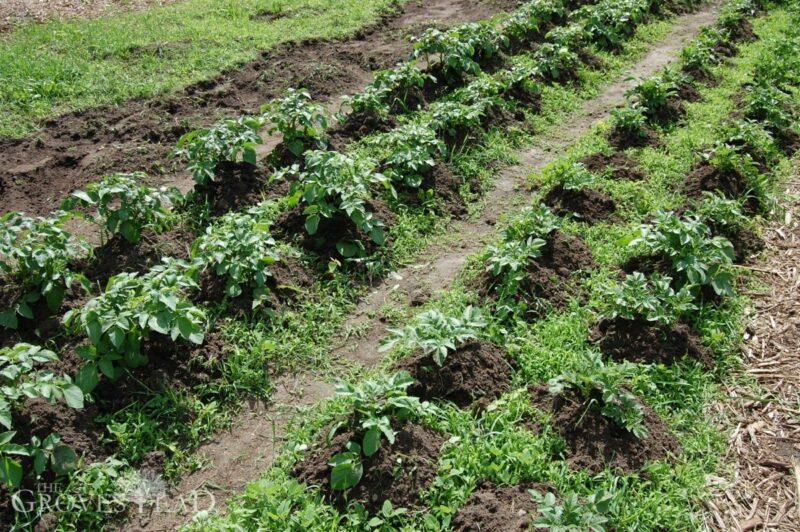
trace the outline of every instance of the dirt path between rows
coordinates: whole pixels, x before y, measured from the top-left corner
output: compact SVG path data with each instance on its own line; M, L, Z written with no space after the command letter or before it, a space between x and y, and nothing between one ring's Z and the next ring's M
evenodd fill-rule
M656 44L633 66L597 97L587 102L559 127L538 139L535 146L517 154L520 164L500 171L493 189L485 198L482 213L474 219L452 222L446 242L432 245L415 263L404 268L376 287L364 298L346 322L343 331L367 331L357 337L344 333L333 353L348 363L357 362L369 368L381 360L377 348L386 328L374 315L385 304L409 304L422 293L426 297L434 290L447 290L468 257L485 245L494 232L494 227L499 217L520 207L528 196L525 177L560 157L565 149L589 131L597 121L606 118L612 108L624 103L624 93L636 83L627 78L652 75L676 58L677 52L705 26L714 23L717 11L716 2L693 14L676 18L672 31L660 43ZM172 492L166 506L193 490L212 487L218 493L217 510L224 511L226 502L222 498L235 492L260 475L278 452L289 421L305 407L331 396L333 388L309 374L280 378L275 398L268 407L246 405L231 430L220 434L197 452L210 462L203 470L186 476ZM189 517L172 514L151 514L130 524L129 529L152 531L174 530Z
M150 174L151 184L162 184L175 178L183 169L184 162L170 156L180 136L193 129L206 126L226 117L257 112L261 105L292 87L306 87L316 101L324 103L361 89L371 81L375 70L392 67L409 56L412 45L406 36L432 25L450 25L486 19L499 12L514 9L518 0L414 0L407 2L403 8L384 15L379 21L348 39L284 44L264 53L257 59L207 81L200 82L174 94L130 101L118 106L108 106L65 115L45 122L41 130L26 139L0 139L0 215L15 210L38 216L48 215L73 191L114 172L144 171Z
M787 187L786 192L791 201L784 216L770 224L764 234L766 259L753 266L762 289L750 295L754 303L742 350L744 377L754 380L760 393L752 398L752 388L735 386L728 389L728 398L716 407L725 420L724 427L737 426L730 435L728 452L724 462L734 464L731 478L712 479L715 497L707 503L709 518L707 524L711 530L740 532L769 530L792 531L800 530L800 411L798 403L800 387L800 312L797 305L800 300L800 177L796 174Z

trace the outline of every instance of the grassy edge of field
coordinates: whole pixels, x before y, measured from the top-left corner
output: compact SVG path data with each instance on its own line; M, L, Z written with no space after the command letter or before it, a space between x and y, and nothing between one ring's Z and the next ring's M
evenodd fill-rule
M313 38L322 39L345 37L374 21L383 13L406 0L375 0L371 2L352 0L188 0L169 5L93 19L55 20L40 24L26 25L0 37L0 137L20 138L35 132L40 122L65 113L169 93L219 74L256 57L260 53L281 43Z
M494 402L482 418L446 405L443 419L427 420L434 427L446 430L452 437L440 461L439 476L427 498L433 513L443 517L453 511L465 499L479 477L508 485L524 480L549 481L561 490L585 495L607 488L618 494L614 526L625 529L696 529L703 522L701 498L708 493L706 476L725 470L725 463L720 460L726 439L717 428L724 420L705 418L709 403L725 398L721 385L728 378L728 370L739 365L738 345L744 325L742 319L749 300L741 295L716 308L705 308L697 324L705 342L715 350L718 366L710 373L688 360L669 368L661 366L640 369L635 391L648 401L679 437L685 452L675 465L657 462L647 467L643 475L616 476L607 472L594 478L570 471L546 457L558 440L550 431L536 437L514 424L524 415L536 415L520 389ZM650 177L645 183L601 182L600 186L622 203L624 223L610 231L606 224L588 228L573 222L566 231L584 237L602 266L586 284L589 290L609 280L615 267L627 257L628 250L620 250L617 241L654 209L680 207L686 200L674 190L696 158L696 148L710 144L714 129L705 125L719 123L734 107L731 97L747 79L763 41L742 45L733 66L716 69L724 77L719 87L702 89L704 101L689 105L688 125L666 133L667 150L644 149L631 151ZM312 489L305 490L288 476L288 469L331 420L348 412L348 401L335 399L313 407L292 430L284 453L275 466L237 498L226 517L197 525L232 526L247 524L252 516L280 516L281 508L292 507L293 515L313 519L303 526L327 526L341 519ZM516 376L518 385L542 382L574 364L586 330L595 318L589 309L597 306L596 292L587 306L574 301L568 311L547 317L531 326L519 323L514 328L493 330L488 337L505 344L524 368ZM477 300L467 286L481 266L475 259L460 278L461 284L425 306L455 310ZM572 160L607 147L603 124L576 144L562 160ZM778 8L767 17L753 22L759 35L769 35L786 27L785 13ZM417 530L408 517L423 518L413 512L390 521L396 529ZM395 320L402 321L417 311L407 308L392 311ZM535 186L548 184L548 171L530 178ZM789 170L789 162L785 159L774 171L779 178ZM400 354L395 352L374 374L387 370ZM481 455L494 457L491 464L481 464ZM363 516L348 515L350 526Z

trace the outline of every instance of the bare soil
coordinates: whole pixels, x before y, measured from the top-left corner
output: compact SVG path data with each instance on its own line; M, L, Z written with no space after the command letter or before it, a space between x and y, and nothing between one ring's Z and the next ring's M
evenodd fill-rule
M599 153L584 157L580 162L584 164L589 171L596 172L609 172L614 179L637 181L644 179L644 174L637 162L624 152L618 151L614 151L611 155Z
M717 191L729 198L735 199L743 196L750 189L745 177L734 171L725 172L721 171L713 165L706 161L701 161L690 173L687 177L685 187L686 193L692 198L702 197L703 193ZM745 202L744 207L747 213L755 213L760 209L760 203L758 198L750 196Z
M650 434L646 438L640 439L600 414L598 408L589 406L574 392L554 396L544 387L531 389L531 396L534 406L552 415L550 424L566 442L566 459L573 470L586 470L592 474L600 474L606 467L626 473L636 473L649 461L670 459L681 452L680 444L658 415L646 403L641 403L644 411L644 424Z
M578 221L594 224L603 222L612 223L619 221L616 215L616 202L607 194L598 190L587 188L577 190L571 189L566 189L561 185L557 185L544 197L543 202L551 208L556 215L563 216L572 216Z
M602 319L591 333L590 341L597 344L603 353L615 360L627 360L632 362L652 364L672 364L686 356L694 358L712 369L716 364L711 350L704 346L698 334L687 325L682 323L677 324L671 328L665 329L653 323L642 319L631 320L619 317L612 319Z
M462 507L457 512L452 522L453 532L522 532L529 531L531 522L539 516L537 505L533 500L529 492L532 488L542 494L549 493L555 493L555 489L551 486L540 484L526 484L502 487L486 482L476 488Z
M400 361L395 369L409 371L415 382L408 388L408 393L423 400L433 400L440 399L450 401L461 407L484 405L509 390L515 363L507 358L501 347L482 341L475 341L462 346L446 358L443 366L439 367L430 355L419 354L409 359Z

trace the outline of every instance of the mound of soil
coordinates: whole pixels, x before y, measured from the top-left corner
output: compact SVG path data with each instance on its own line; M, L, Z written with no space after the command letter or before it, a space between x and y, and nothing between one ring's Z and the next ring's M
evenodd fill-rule
M323 444L307 454L305 458L294 465L292 475L302 482L319 487L323 495L340 510L346 509L347 501L359 501L371 513L379 512L385 499L391 501L393 507L414 508L420 506L419 492L429 487L436 475L440 450L446 439L442 434L419 424L409 422L395 429L397 433L395 443L390 445L384 438L378 451L371 457L363 458L363 475L361 481L347 492L347 498L342 492L334 491L330 487L331 458L338 453L345 452L349 441L361 442L363 435L350 431L339 433L333 438L330 445Z
M499 487L487 482L477 488L466 502L458 511L452 521L452 531L457 532L524 532L530 530L531 522L539 516L537 505L533 500L528 490L533 489L543 494L556 492L553 487L542 484L531 484L503 487Z
M292 258L284 258L283 260L271 265L269 269L272 274L267 283L270 293L265 305L269 308L277 311L294 300L308 289L313 286L314 280L311 273L299 262ZM209 268L201 273L199 285L200 289L199 300L214 303L218 303L226 298L225 290L226 282L225 277L218 276ZM248 288L243 288L243 293L228 303L228 312L234 315L245 316L252 312L253 291Z
M746 18L742 18L739 24L733 27L729 27L730 37L733 42L753 42L759 38L755 33L751 22Z
M686 115L686 109L682 100L676 96L667 98L665 105L657 110L650 118L653 122L662 126L666 126L675 122L676 122Z
M329 146L342 152L342 148L350 142L359 140L368 135L374 133L390 131L398 126L397 120L392 116L383 117L372 111L362 111L349 114L344 122L338 126L327 131L329 138Z
M420 187L423 190L433 190L437 199L442 203L442 209L444 214L449 214L457 218L464 218L468 213L467 206L460 192L462 182L460 178L455 175L448 164L441 162L437 162L430 173L425 176ZM416 192L411 200L418 199Z
M771 128L770 130L780 150L787 156L793 156L800 148L800 134L790 129L777 129Z
M710 349L704 345L698 334L691 329L687 324L679 323L668 329L643 319L629 320L618 317L611 319L603 318L590 333L589 341L596 344L604 354L617 361L627 360L638 363L671 365L685 356L697 359L707 367L711 368L715 367L715 359Z
M687 176L684 188L687 195L692 198L699 198L703 196L703 192L709 192L718 191L728 198L737 199L743 196L749 189L748 180L737 172L728 171L723 172L713 165L706 161L701 161ZM757 197L748 197L743 206L744 212L753 213L759 211L760 203Z
M613 223L619 219L615 216L616 204L612 198L603 192L598 190L587 188L576 190L565 189L560 184L549 191L542 201L560 216L573 216L580 221L592 224L603 222Z
M189 249L195 238L193 234L180 226L163 233L155 233L149 230L143 231L139 244L132 244L119 235L114 236L101 246L95 248L93 256L85 263L77 266L96 286L105 287L109 278L115 275L126 272L136 272L143 273L162 262L162 257L171 257L182 260L190 259Z
M719 80L712 72L691 67L684 65L681 71L688 75L696 82L701 83L709 87L714 87L719 84Z
M542 256L529 262L527 275L520 284L517 298L526 303L529 309L527 313L532 320L538 317L544 312L540 300L544 300L557 309L564 309L571 297L575 296L577 291L572 282L575 276L594 267L595 263L590 250L580 238L557 231L550 238L547 244L542 249ZM478 279L479 296L494 300L496 296L497 279L490 272L486 271Z
M614 179L621 179L633 181L639 181L644 179L645 175L635 160L623 152L618 151L609 155L598 153L583 158L580 161L587 169L593 172L602 172L609 171Z
M614 147L621 150L632 148L657 147L661 145L661 140L657 132L649 126L645 126L641 134L630 134L629 132L620 130L616 128L612 129L608 136L609 143Z
M342 215L338 215L332 218L321 218L316 235L309 235L305 228L306 218L303 213L304 207L301 205L294 209L281 213L276 220L272 228L272 232L275 237L281 239L289 239L296 238L301 246L320 255L331 257L340 257L336 248L337 242L358 240L362 242L368 254L372 254L380 248L369 236L355 226L350 219ZM367 204L367 211L373 213L374 217L384 223L386 234L386 245L390 245L390 229L396 220L396 216L382 200L372 199Z
M488 342L476 341L462 346L446 358L443 366L439 367L430 355L418 355L398 363L395 369L408 371L415 380L408 390L409 394L424 400L444 399L452 402L463 408L472 405L476 402L480 405L485 404L498 397L510 388L514 364L511 360L507 359L501 348Z
M288 193L290 182L283 180L267 185L272 173L271 169L244 163L235 163L225 162L219 164L216 170L216 180L195 187L196 201L202 204L207 202L211 216L217 217L232 211L239 211L256 204L266 198L274 198L282 196Z
M677 92L677 96L682 100L686 102L697 102L702 100L702 95L696 87L690 82L682 82L678 84Z
M551 395L546 387L539 387L531 390L531 398L534 406L552 415L550 424L566 442L566 458L572 470L586 470L593 474L599 474L607 467L627 473L637 473L648 461L667 460L681 452L680 444L658 415L646 403L641 403L644 411L644 424L650 434L642 440L626 430L620 428L612 421L600 414L598 407L587 408L585 401L574 390L561 395Z

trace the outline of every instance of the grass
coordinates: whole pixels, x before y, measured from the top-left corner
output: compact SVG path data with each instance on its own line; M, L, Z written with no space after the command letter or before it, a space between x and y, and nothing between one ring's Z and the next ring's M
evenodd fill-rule
M728 370L738 365L738 341L743 330L742 316L748 303L746 297L734 297L717 306L707 306L695 317L697 330L716 355L717 367L713 372L688 359L672 366L639 366L633 390L653 407L677 436L684 450L675 463L651 462L640 474L620 475L607 471L595 476L569 469L558 456L564 445L547 422L547 416L532 407L524 388L542 382L575 366L586 349L585 332L596 320L601 286L615 275L617 266L631 253L617 242L658 208L673 208L686 202L679 187L700 151L712 141L715 129L731 110L731 97L748 78L764 41L740 46L740 55L730 66L717 69L723 80L718 87L702 89L704 101L690 105L686 125L664 132L665 147L630 150L648 176L642 183L623 183L601 180L595 185L618 199L622 224L616 226L569 223L564 230L584 238L600 264L584 287L590 297L587 305L575 299L565 311L552 313L531 325L518 320L490 326L487 339L503 345L520 366L515 378L516 389L491 404L483 413L473 413L443 403L441 415L425 422L451 436L440 457L437 479L423 497L426 511L409 511L378 524L392 530L440 530L446 526L480 479L506 485L527 481L549 482L561 493L575 493L585 496L605 489L613 495L610 525L619 530L698 530L704 522L702 500L707 494L706 477L722 469L726 437L706 415L709 403L725 399L719 383L728 378ZM303 456L307 445L318 441L320 428L349 413L348 402L338 398L317 405L295 422L283 454L270 470L233 501L226 517L201 518L194 528L281 528L287 530L361 529L366 518L353 508L341 515L324 502L315 489L302 487L288 474L294 462ZM469 303L480 303L468 286L480 265L473 259L454 288L439 295L425 308L458 309ZM563 158L570 161L606 147L603 125L579 141ZM777 9L769 17L752 21L759 35L773 35L787 29L787 16ZM552 181L547 171L529 177L534 187L545 187ZM530 432L521 421L534 419L545 424L541 433ZM377 371L388 371L401 353L391 353ZM419 311L405 308L391 312L398 321ZM778 176L788 168L785 161L774 169ZM359 380L371 375L360 373Z
M355 0L188 0L167 6L91 20L54 21L24 26L0 38L0 137L22 137L34 131L40 121L64 113L109 104L119 104L129 99L167 93L214 76L243 62L254 59L258 53L285 41L345 36L371 22L391 4L392 0L359 1Z

